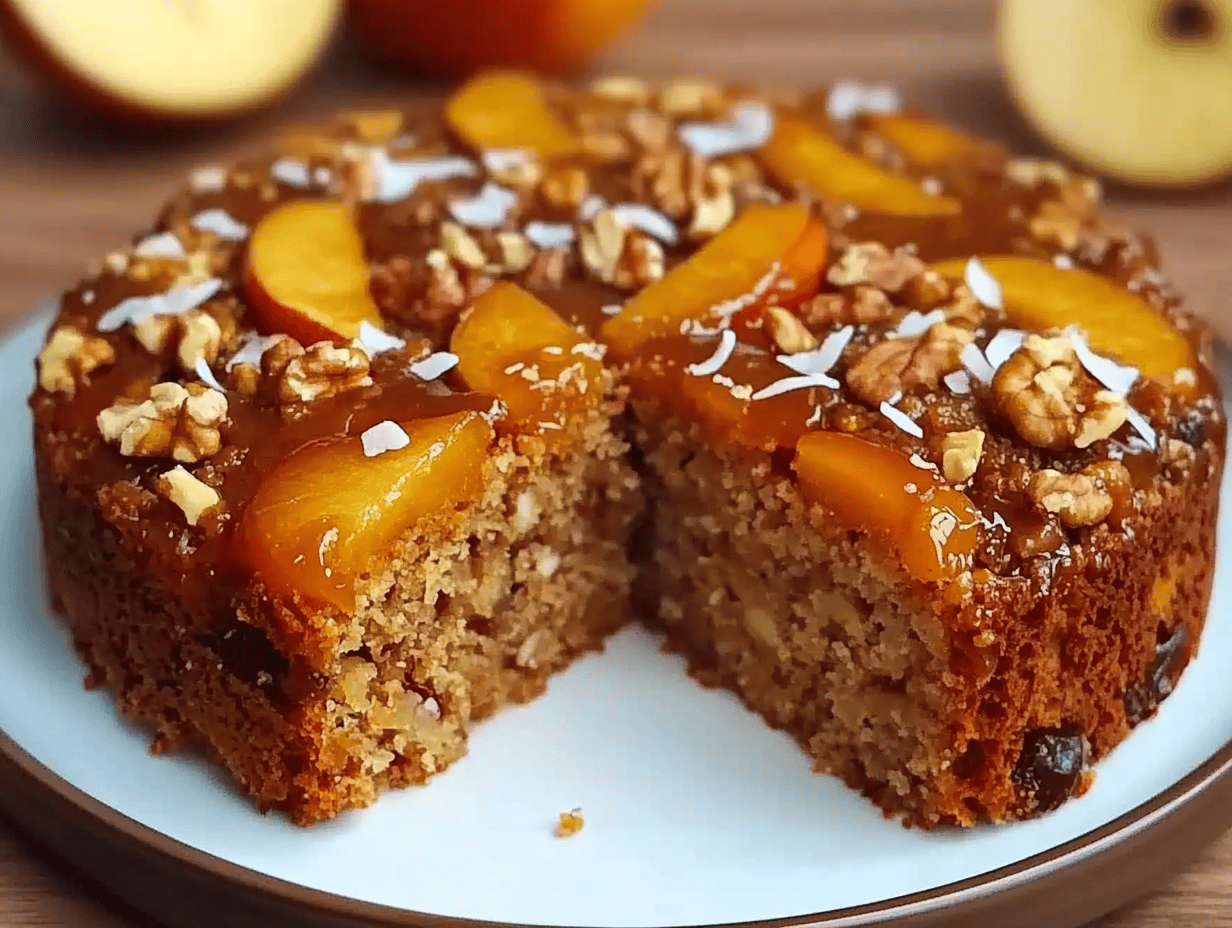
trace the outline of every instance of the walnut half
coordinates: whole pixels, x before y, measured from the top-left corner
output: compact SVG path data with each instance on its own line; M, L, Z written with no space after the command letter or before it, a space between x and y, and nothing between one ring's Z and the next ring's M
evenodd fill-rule
M847 384L859 399L875 407L898 393L918 385L934 390L943 375L958 368L962 349L973 337L970 331L938 322L920 337L890 338L871 347L852 366L847 373Z
M194 383L185 387L177 383L156 383L150 390L148 399L140 403L118 403L101 411L96 420L105 441L118 444L121 454L132 457L168 457L184 463L196 462L217 453L221 446L220 428L226 418L228 406L225 395L216 390Z
M1128 418L1128 403L1122 394L1101 388L1081 367L1070 340L1062 335L1049 337L1032 334L1027 336L1022 346L998 370L991 383L992 403L995 410L1012 424L1022 438L1039 447L1056 450L1072 447L1084 448L1113 434Z
M1069 528L1093 525L1105 519L1112 512L1115 502L1114 492L1118 489L1128 487L1130 478L1127 469L1120 462L1102 462L1089 466L1079 473L1065 474L1052 469L1041 470L1031 476L1028 486L1028 496L1043 511L1058 515L1063 525Z

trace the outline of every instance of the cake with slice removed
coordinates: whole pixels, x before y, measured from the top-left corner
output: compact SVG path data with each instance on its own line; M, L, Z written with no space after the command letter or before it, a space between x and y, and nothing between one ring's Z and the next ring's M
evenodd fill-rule
M1208 336L1165 281L1150 238L1116 227L1100 211L1097 185L1054 164L1024 159L898 107L890 92L842 84L815 95L615 78L576 91L513 73L480 74L430 111L344 114L331 127L288 130L268 158L196 173L147 233L66 294L39 361L34 409L39 501L50 587L96 684L112 689L125 716L152 722L161 751L202 743L258 802L307 824L371 802L383 787L423 782L465 754L469 727L505 705L534 698L557 671L633 620L659 630L701 681L725 687L888 814L920 827L1024 819L1085 790L1094 763L1155 711L1196 649L1210 594L1225 429Z

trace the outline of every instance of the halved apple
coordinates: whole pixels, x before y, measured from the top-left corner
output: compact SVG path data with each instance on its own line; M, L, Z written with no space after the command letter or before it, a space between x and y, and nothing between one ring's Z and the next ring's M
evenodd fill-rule
M381 329L381 315L369 291L369 270L362 241L350 207L339 202L323 200L292 201L272 210L258 222L251 235L243 279L244 287L265 329L271 333L285 333L305 345L324 340L341 340L357 337L364 321Z
M756 154L757 159L781 183L789 185L801 183L816 193L839 200L869 211L904 216L943 217L960 212L961 204L953 198L928 194L915 179L888 173L872 162L845 149L820 126L800 115L779 112L771 138Z
M579 141L566 125L549 107L544 98L540 81L531 74L513 71L493 71L476 76L454 92L445 105L446 118L454 131L477 149L522 149L536 152L547 158L571 154L578 149Z
M570 440L576 432L573 427L601 401L602 365L591 342L580 335L547 305L511 282L498 282L476 300L471 310L459 324L451 337L450 350L458 356L458 372L470 389L499 397L507 406L508 418L500 421L542 435L549 444Z
M1108 279L1081 269L1060 269L1049 261L1020 256L986 256L979 259L999 284L1009 324L1022 329L1039 331L1075 325L1082 329L1092 349L1137 368L1143 376L1159 379L1180 395L1191 395L1195 388L1193 376L1176 376L1183 369L1195 375L1199 370L1199 361L1187 337L1139 296ZM963 280L968 259L961 258L938 262L931 267L954 284Z
M0 0L0 29L48 81L74 97L130 117L177 120L201 120L234 114L269 102L295 83L316 60L328 42L341 10L341 0L201 0L153 3L148 0L109 0L97 3L74 0Z
M388 448L372 455L362 436L330 438L311 443L288 455L266 475L240 521L234 541L236 557L277 592L301 594L348 610L354 606L354 583L374 559L388 554L393 541L419 524L459 518L459 509L481 495L492 430L480 413L463 412L441 417L386 425L396 436L400 430L405 442L386 443Z
M816 431L805 435L798 441L794 463L803 499L830 512L843 529L867 532L896 555L909 575L923 582L943 582L970 568L978 538L979 514L965 494L947 485L935 472L916 467L903 452L843 433Z
M1068 0L1001 0L997 27L1003 72L1013 99L1042 136L1074 158L1096 170L1131 183L1157 187L1196 186L1232 175L1232 0L1106 0L1097 3Z

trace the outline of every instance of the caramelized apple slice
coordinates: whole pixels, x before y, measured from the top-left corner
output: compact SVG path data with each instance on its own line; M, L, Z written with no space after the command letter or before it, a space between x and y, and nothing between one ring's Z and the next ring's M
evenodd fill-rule
M970 568L978 536L979 515L966 495L945 484L934 472L915 467L904 453L851 435L822 431L808 433L799 440L794 465L804 501L826 508L844 529L867 532L888 546L911 577L924 582L945 581Z
M522 431L540 432L550 444L569 438L575 431L571 428L599 403L602 366L598 356L598 346L581 336L547 305L512 283L499 282L476 300L471 310L451 336L451 351L458 356L458 371L470 389L498 396L509 409L506 421Z
M811 221L806 210L797 204L771 205L753 204L703 247L661 279L650 284L627 303L622 311L604 324L600 335L619 360L628 360L647 341L680 335L682 324L693 320L712 327L718 322L725 307L729 316L739 310L765 303L780 278L785 257L799 244L798 259L814 251L803 247L802 238ZM799 267L793 273L808 273Z
M919 116L902 113L865 113L858 116L858 125L870 129L895 145L911 164L925 168L935 168L951 162L972 159L996 150L995 146L952 128Z
M766 169L783 185L802 183L818 194L840 200L869 211L904 216L942 217L956 214L961 208L955 199L926 193L917 181L888 173L873 163L845 149L819 126L800 116L788 113L779 113L771 139L757 153L757 157Z
M370 429L368 449L363 436L330 438L305 445L281 461L264 478L239 525L235 539L237 558L273 589L286 594L297 593L347 609L354 606L354 581L400 536L419 525L424 528L457 518L459 508L480 496L492 430L480 413L463 412L431 419L377 426L383 441L376 441Z
M770 344L763 317L769 305L792 307L816 294L825 268L827 233L825 227L815 219L810 219L800 237L783 256L780 270L773 284L767 289L764 298L756 300L733 315L730 323L743 342L765 347Z
M1199 366L1194 350L1185 336L1140 297L1108 279L1081 269L1060 269L1049 261L1019 256L992 256L979 259L1000 285L1006 313L1011 326L1037 331L1076 325L1084 331L1092 349L1136 367L1144 377L1157 378L1180 395L1191 395ZM951 259L932 265L938 272L951 281L962 281L968 259ZM1190 373L1178 379L1177 374L1184 369Z
M280 205L260 220L252 232L244 275L244 288L266 330L271 333L285 333L305 345L324 340L335 341L357 337L363 321L381 329L381 315L369 292L369 270L362 241L350 209L342 203L322 200L302 200Z
M547 157L568 155L577 150L578 140L560 118L553 113L544 99L540 82L531 74L509 71L494 71L475 76L455 92L446 103L445 112L449 124L457 134L478 149L529 149Z

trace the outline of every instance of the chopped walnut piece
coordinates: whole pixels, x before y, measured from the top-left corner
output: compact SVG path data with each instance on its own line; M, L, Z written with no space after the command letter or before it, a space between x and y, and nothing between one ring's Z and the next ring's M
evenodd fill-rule
M673 116L698 115L717 115L724 106L725 97L722 88L712 82L692 79L683 79L670 82L661 88L658 102L660 111Z
M156 483L159 493L182 510L189 525L196 526L202 515L219 504L221 498L216 490L203 482L179 465L159 476Z
M961 349L972 340L971 332L938 322L922 335L914 338L892 338L873 346L851 366L846 375L848 385L857 398L872 406L877 406L896 394L918 385L935 390L943 375L958 368Z
M596 95L614 101L631 103L641 105L648 101L651 93L651 88L646 82L638 78L623 76L609 76L592 81L589 90Z
M227 416L226 395L193 382L186 387L174 382L157 383L150 388L148 400L138 403L118 403L101 411L96 420L105 441L118 444L122 455L134 457L168 457L184 463L196 462L217 453L221 446L220 428Z
M819 341L805 326L795 314L779 306L772 306L767 309L766 318L770 334L776 345L784 354L794 354L815 349L819 346Z
M811 329L824 329L839 325L859 325L886 322L893 316L894 306L883 291L866 285L858 285L842 293L831 293L819 294L801 305L799 312L800 319Z
M562 246L537 250L523 277L524 286L531 289L558 288L566 275L569 264L570 251Z
M852 244L828 271L827 280L836 286L847 287L863 284L869 284L890 293L900 292L905 285L925 272L926 266L919 258L901 248L892 252L878 241Z
M591 226L582 230L579 242L580 252L584 265L602 281L609 283L613 282L617 266L624 251L626 232L626 228L613 209L602 209L596 213Z
M998 370L991 384L992 407L1013 425L1022 438L1040 447L1056 450L1072 447L1084 448L1096 441L1110 436L1127 420L1128 406L1124 395L1102 388L1082 369L1068 336L1027 335L1022 346Z
M209 364L213 364L217 360L223 337L223 332L216 319L208 313L194 308L181 317L182 331L177 349L177 359L182 368L186 371L194 369L197 361L203 359Z
M1065 251L1073 250L1079 244L1082 224L1081 217L1068 210L1061 204L1055 201L1047 201L1041 204L1037 212L1028 222L1028 227L1032 235L1044 243L1054 245Z
M636 290L662 277L665 271L665 255L662 247L658 241L640 230L632 230L626 235L622 253L613 271L612 283L621 289Z
M61 325L53 331L40 356L39 363L39 384L45 391L73 396L78 387L87 383L91 372L115 362L115 352L109 342L97 336L87 335L72 325Z
M1045 469L1032 474L1028 486L1028 496L1043 511L1058 515L1063 525L1069 528L1093 525L1104 520L1113 511L1116 488L1128 486L1130 477L1124 465L1118 462L1101 462L1075 474L1065 474L1052 469Z
M525 236L516 232L498 232L495 237L501 256L501 265L504 272L515 273L524 270L533 260L535 252L534 248Z
M133 322L132 327L133 336L152 354L159 357L174 355L184 373L192 372L198 360L204 359L208 364L215 364L223 347L235 342L238 326L231 311L223 307L193 308L181 314L152 316Z
M279 388L279 396L282 403L309 402L353 389L369 386L373 383L369 375L370 359L361 342L357 339L341 346L325 341L316 343L288 361L283 372Z
M587 175L581 168L570 166L553 169L543 179L540 185L540 192L547 202L557 207L574 209L579 206L589 193L589 183Z
M947 480L953 483L961 483L971 478L977 470L982 454L986 434L978 428L964 431L947 433L943 440L943 472Z
M450 258L464 266L476 269L483 268L487 263L487 258L479 242L460 225L451 221L445 221L441 227L441 248Z

